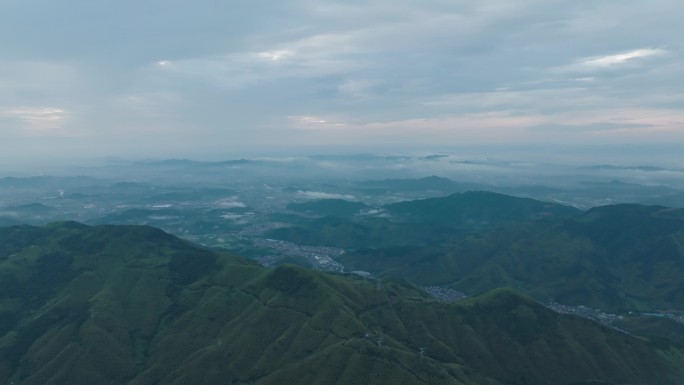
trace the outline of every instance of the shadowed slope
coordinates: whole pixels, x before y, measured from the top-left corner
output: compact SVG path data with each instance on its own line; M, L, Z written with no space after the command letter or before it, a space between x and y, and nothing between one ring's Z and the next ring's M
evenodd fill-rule
M355 277L319 273L292 266L269 270L233 256L213 253L152 228L133 226L85 226L71 222L42 227L0 228L0 265L2 332L0 339L0 381L26 385L63 384L172 384L453 384L482 385L567 383L597 379L619 384L676 384L684 364L676 358L679 350L660 351L643 341L578 318L559 315L509 290L498 290L456 305L433 302L420 290L403 281L370 281ZM420 349L425 348L425 359L419 356Z
M595 208L578 217L521 222L467 236L455 237L451 243L399 248L358 250L343 256L342 261L346 267L402 277L424 284L451 285L472 295L503 286L519 288L541 299L552 298L561 303L592 306L608 310L620 310L681 309L684 302L684 224L684 210L663 208L659 206L617 205Z
M571 217L579 215L581 211L572 207L548 202L543 202L527 198L521 198L485 191L471 191L463 193L457 193L446 197L402 202L384 206L389 213L409 221L436 223L454 226L460 228L471 228L476 229L513 221L519 221L553 217Z

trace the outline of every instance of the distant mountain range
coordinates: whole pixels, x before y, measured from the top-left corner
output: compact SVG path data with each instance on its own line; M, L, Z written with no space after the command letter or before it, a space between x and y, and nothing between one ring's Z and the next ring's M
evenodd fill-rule
M580 169L589 170L607 170L611 171L618 170L629 170L650 172L665 171L684 171L681 169L670 169L662 167L651 166L629 165L625 166L619 165L596 165L592 166L581 167Z
M261 164L265 162L259 160L245 159L240 159L221 161L214 162L204 161L198 161L183 159L169 159L171 160L151 161L144 161L136 162L136 165L146 167L157 167L164 168L168 167L177 168L208 168L237 166L251 164Z
M50 186L51 187L56 187L68 183L75 186L86 186L100 181L99 179L91 177L82 176L70 177L48 176L35 176L31 177L26 177L22 178L16 177L8 177L0 178L0 188L30 188Z
M472 190L481 190L486 187L480 184L456 182L449 179L436 176L414 179L394 179L374 180L360 181L353 183L357 188L374 191L390 192L404 192L427 191L433 190L442 192L447 194Z
M41 227L17 226L0 228L0 382L26 385L61 384L115 385L180 384L442 384L487 385L522 384L536 385L619 384L679 385L684 377L683 350L675 345L651 342L577 317L558 314L509 289L498 289L453 305L436 301L408 282L397 280L374 281L355 276L319 273L290 265L269 270L236 256L209 251L147 226L87 226L69 221ZM606 227L605 212L592 212L579 219L566 219L568 226ZM649 224L672 230L680 214L648 211L641 214L655 218ZM656 229L640 237L646 240Z

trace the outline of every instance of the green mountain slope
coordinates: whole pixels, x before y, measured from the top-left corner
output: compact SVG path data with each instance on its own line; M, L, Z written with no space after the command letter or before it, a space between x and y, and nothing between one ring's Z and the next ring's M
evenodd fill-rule
M388 247L441 242L452 237L458 232L454 228L438 224L402 223L393 222L385 218L369 217L355 220L331 216L321 217L290 227L285 227L272 230L265 233L265 237L289 241L302 245L321 245L352 249L368 247Z
M290 205L293 209L309 211L321 215L334 212L337 216L328 216L301 223L295 223L294 226L268 231L267 237L308 245L325 245L351 249L425 245L432 245L442 243L461 233L481 230L515 222L539 219L568 218L580 215L581 211L572 207L525 198L520 198L489 192L478 191L451 195L447 197L408 201L383 206L383 217L363 216L349 219L353 213L358 212L360 203L346 202L320 201L297 205Z
M407 221L440 223L457 227L474 228L481 228L506 222L537 219L551 217L571 217L579 215L581 211L572 207L553 203L539 201L527 198L521 198L485 191L471 191L463 193L457 193L446 197L402 202L388 205L384 207L389 213Z
M656 345L579 318L557 314L510 290L496 290L456 305L436 302L405 281L369 281L358 277L318 273L290 265L268 270L235 256L214 253L180 240L154 228L135 226L87 226L69 222L40 227L18 226L0 229L0 383L31 384L136 384L454 384L477 385L530 384L569 384L598 380L616 384L677 384L684 374L682 352L671 346Z
M482 185L471 183L456 182L450 179L438 177L433 175L433 176L416 179L395 179L371 180L354 182L355 186L364 191L381 192L405 192L428 191L437 191L446 194L451 194L457 192L462 192L472 190L482 189Z
M361 250L344 256L342 262L349 268L365 270L408 278L423 284L447 284L469 293L479 293L501 286L517 287L541 299L552 298L561 303L593 306L608 310L621 310L681 309L684 302L684 224L684 210L663 208L659 206L616 205L595 208L576 218L554 219L518 223L455 239L449 243L408 248Z
M317 216L329 216L348 217L353 216L363 209L367 208L368 206L361 202L355 202L339 199L321 199L300 203L291 203L286 207L290 210Z

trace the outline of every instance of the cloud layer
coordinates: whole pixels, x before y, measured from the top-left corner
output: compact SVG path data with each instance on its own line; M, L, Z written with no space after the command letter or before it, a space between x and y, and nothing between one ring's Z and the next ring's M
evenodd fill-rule
M144 1L57 2L45 0L25 0L0 3L0 33L7 38L0 53L0 136L0 151L11 156L41 152L46 155L183 156L221 155L241 151L358 144L382 146L493 144L523 144L684 142L684 65L679 37L684 28L678 18L684 7L678 0L608 2L604 1L540 0L459 2L439 0L378 0L362 1L305 0L283 1Z

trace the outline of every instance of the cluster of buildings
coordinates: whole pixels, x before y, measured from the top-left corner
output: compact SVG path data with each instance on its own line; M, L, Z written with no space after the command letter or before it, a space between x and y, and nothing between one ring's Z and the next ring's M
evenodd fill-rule
M435 298L441 301L453 303L461 300L467 297L465 293L449 288L442 287L438 286L428 286L423 288L426 293Z
M658 317L667 318L680 323L684 323L684 315L678 315L667 313L644 313L641 315L652 317Z
M344 249L322 246L300 246L291 242L271 239L254 239L253 244L257 247L273 249L277 255L273 256L267 256L263 258L262 264L272 265L279 259L286 256L303 258L308 262L313 269L323 271L340 272L344 272L344 267L333 259L333 256L338 256L344 253Z
M590 319L606 325L610 325L617 320L623 318L623 316L615 314L607 313L597 309L582 305L576 306L564 305L554 302L547 302L543 304L548 308L562 314L571 314Z

